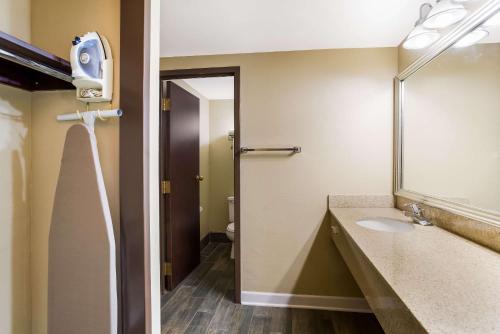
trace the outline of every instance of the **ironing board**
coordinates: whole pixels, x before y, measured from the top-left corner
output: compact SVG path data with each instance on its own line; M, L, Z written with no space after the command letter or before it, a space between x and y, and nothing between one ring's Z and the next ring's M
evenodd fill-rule
M110 212L99 160L95 136L92 128L84 124L75 124L67 132L56 191L49 237L48 304L48 334L117 334L117 304L115 243Z

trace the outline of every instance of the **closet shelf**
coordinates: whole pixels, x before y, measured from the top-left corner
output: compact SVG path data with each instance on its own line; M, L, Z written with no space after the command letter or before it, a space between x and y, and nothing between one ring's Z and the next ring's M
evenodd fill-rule
M0 31L0 84L3 84L30 91L59 90L68 90L76 88L71 84L71 67L69 62L32 45Z

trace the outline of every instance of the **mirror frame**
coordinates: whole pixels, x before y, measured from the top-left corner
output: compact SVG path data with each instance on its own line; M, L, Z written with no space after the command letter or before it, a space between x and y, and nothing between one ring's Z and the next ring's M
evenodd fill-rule
M394 94L395 98L394 105L394 195L402 197L434 207L436 207L466 217L498 226L500 226L500 212L485 209L470 205L467 205L416 192L403 189L403 123L404 81L417 71L429 63L451 47L459 39L480 25L487 19L500 9L500 0L488 0L480 7L432 45L418 58L405 69L396 76L394 82Z

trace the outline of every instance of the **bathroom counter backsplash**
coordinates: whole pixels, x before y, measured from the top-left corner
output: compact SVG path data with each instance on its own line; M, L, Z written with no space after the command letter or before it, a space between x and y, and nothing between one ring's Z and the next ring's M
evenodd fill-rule
M367 208L371 207L376 208L395 208L395 200L393 195L328 195L328 204L329 208Z
M424 210L425 216L431 220L436 225L444 229L461 236L500 253L500 227L468 218L434 207L425 204L421 204ZM396 208L403 209L405 205L413 201L404 197L396 196Z
M367 204L360 208L346 207L345 197L339 201L338 196L329 196L329 207L334 219L346 234L356 245L394 291L408 309L429 333L500 333L500 254L458 236L436 226L416 226L409 232L401 233L381 232L370 230L357 225L356 221L371 217L382 217L408 220L402 212L390 206L388 200L381 198L364 201L359 198L349 203L356 205ZM378 208L366 203L385 204Z

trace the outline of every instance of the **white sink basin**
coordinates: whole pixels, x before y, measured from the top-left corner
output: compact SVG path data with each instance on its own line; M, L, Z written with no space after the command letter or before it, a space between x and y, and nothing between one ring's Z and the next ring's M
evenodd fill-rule
M414 229L414 225L412 223L401 220L388 218L368 218L360 220L355 223L365 228L377 231L397 233L406 232L410 231Z

